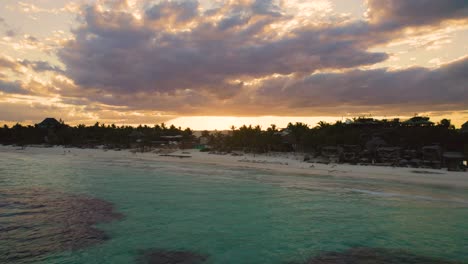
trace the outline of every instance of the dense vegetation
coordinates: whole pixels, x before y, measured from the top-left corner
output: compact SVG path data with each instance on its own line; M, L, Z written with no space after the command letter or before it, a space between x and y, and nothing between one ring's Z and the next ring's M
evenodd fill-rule
M92 147L100 145L117 148L129 148L135 143L139 143L139 145L149 145L165 136L181 136L181 139L188 141L193 140L192 130L188 129L183 130L174 126L167 127L164 123L153 127L145 126L140 126L136 127L126 126L107 125L98 123L92 126L79 125L74 127L64 124L62 121L60 124L49 128L43 128L39 125L31 126L24 126L20 124L16 124L10 128L7 125L0 129L0 144L7 144L24 145L39 144L62 145L86 147Z
M279 129L274 125L264 130L257 126L243 126L239 128L233 128L228 133L203 131L202 136L206 145L215 150L222 151L233 151L237 150L251 152L288 151L313 152L325 146L348 145L356 145L364 147L371 140L377 138L385 142L386 146L398 146L408 149L419 149L424 146L433 145L441 146L444 150L457 151L468 153L468 128L466 123L462 129L456 129L450 124L450 120L445 119L436 124L423 117L415 117L407 121L402 122L398 119L390 120L377 120L370 118L357 118L343 122L332 124L321 122L315 127L301 123L289 124L286 129ZM87 147L102 145L117 148L128 148L134 146L136 142L141 146L154 146L163 143L165 137L178 136L177 141L185 147L193 147L199 143L189 128L184 130L172 126L168 127L163 124L151 127L147 126L136 127L108 125L96 123L92 126L79 125L74 127L62 123L50 128L44 128L39 125L31 126L24 126L17 124L12 127L5 126L0 129L0 143L22 145L47 143L53 145L65 145Z
M435 145L441 146L444 150L461 151L468 153L468 133L463 133L462 129L455 129L450 120L444 119L437 124L430 122L428 118L417 117L404 122L397 119L393 120L378 120L366 118L357 118L345 123L339 121L332 125L321 121L315 128L303 123L289 124L285 130L280 131L273 125L265 131L258 126L243 126L238 129L233 128L230 134L215 133L210 135L210 146L222 150L240 150L257 152L278 151L288 151L293 150L303 152L312 152L326 146L349 145L358 145L363 147L372 139L379 138L388 146L398 146L410 149L419 149L424 146Z

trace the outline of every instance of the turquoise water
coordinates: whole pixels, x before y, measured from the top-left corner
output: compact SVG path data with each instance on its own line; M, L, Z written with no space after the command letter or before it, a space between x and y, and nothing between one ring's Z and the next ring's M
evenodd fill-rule
M207 263L300 263L324 252L342 252L355 248L377 248L403 250L419 256L455 261L468 262L468 193L466 189L452 189L428 186L420 186L381 181L277 174L270 172L247 169L173 163L151 162L136 157L98 158L88 155L66 155L17 153L13 152L0 152L0 190L39 188L56 192L97 198L114 204L116 210L123 218L96 225L109 237L105 241L74 250L58 250L29 261L47 263L134 263L145 250L187 251L207 256ZM14 220L15 216L0 207L0 225ZM8 247L0 240L0 255L5 254ZM36 223L40 226L47 223Z

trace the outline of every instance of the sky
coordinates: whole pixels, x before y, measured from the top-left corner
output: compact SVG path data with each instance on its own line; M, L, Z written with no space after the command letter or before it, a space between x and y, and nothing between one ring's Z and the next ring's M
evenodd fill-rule
M0 4L0 123L11 124L17 123L34 124L46 117L60 118L69 124L114 123L118 125L158 124L162 122L195 129L227 129L244 124L261 125L264 129L273 123L283 128L289 122L305 122L314 126L320 120L331 122L359 116L370 116L378 118L406 118L416 115L429 115L435 123L446 116L458 127L468 120L468 1L462 0L187 0L170 1L166 0L2 0Z

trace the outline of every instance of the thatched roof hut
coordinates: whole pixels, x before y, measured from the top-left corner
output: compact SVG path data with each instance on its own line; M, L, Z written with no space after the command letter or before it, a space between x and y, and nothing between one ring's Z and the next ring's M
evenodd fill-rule
M54 118L47 118L37 125L37 126L42 129L54 129L60 126L62 124Z

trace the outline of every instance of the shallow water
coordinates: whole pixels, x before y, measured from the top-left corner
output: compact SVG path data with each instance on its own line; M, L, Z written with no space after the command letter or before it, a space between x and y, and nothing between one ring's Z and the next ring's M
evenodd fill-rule
M435 263L468 262L468 190L403 184L384 181L286 175L246 169L172 163L150 162L134 157L108 158L82 154L73 155L73 149L70 155L20 153L13 151L0 152L0 258L11 263L239 263L342 263L346 259L367 258L372 263L393 263L387 259L398 259L389 255L410 256L404 263ZM18 199L31 194L41 201L40 205L48 210L38 210L36 202L29 202L18 210ZM54 230L64 230L58 237L56 232L50 232L52 224ZM18 230L34 229L33 234ZM16 232L5 232L13 227Z

